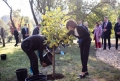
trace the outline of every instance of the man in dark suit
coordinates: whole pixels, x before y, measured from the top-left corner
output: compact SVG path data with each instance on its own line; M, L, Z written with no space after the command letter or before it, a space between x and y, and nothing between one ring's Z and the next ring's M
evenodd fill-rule
M26 38L29 36L29 31L27 27L27 24L24 24L24 28L22 28L22 32L21 32L24 40Z
M104 46L103 50L106 50L106 39L108 39L108 45L110 51L111 46L110 37L111 33L112 25L110 21L108 21L108 17L104 17L104 22L102 27L104 36Z
M118 48L118 38L120 38L120 17L118 17L118 22L115 24L114 29L116 41L116 46L115 44L116 51Z
M38 35L39 34L39 30L41 26L41 24L38 24L36 28L34 28L32 35Z
M46 46L48 45L44 44L45 39L46 40L45 36L39 35L34 35L29 37L28 37L22 41L21 46L22 50L25 52L28 57L30 61L30 65L33 72L33 75L39 75L38 62L38 58L35 52L37 49L39 51L40 55L39 57L41 65L44 67L48 66L47 65L44 61L45 59L43 57L43 52L44 50L48 51L48 49L46 49Z
M19 45L17 45L19 41L18 34L19 36L17 29L15 27L14 31L14 35L16 42L15 46L14 44L15 48L17 46Z

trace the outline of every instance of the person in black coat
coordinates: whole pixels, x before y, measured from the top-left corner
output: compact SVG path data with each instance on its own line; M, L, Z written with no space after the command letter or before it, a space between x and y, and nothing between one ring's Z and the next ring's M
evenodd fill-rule
M86 76L87 74L88 76L88 70L87 65L89 53L90 49L91 41L90 35L88 31L86 31L86 28L82 26L78 26L76 22L77 21L71 20L69 20L66 25L66 26L69 31L67 34L68 36L72 35L78 38L79 39L78 43L79 43L80 50L81 54L80 52L81 57L82 67L82 72L79 76L79 78L85 78Z
M16 44L13 46L16 46L14 47L19 46L17 45L19 41L18 34L19 36L17 29L15 27L14 32L14 37L16 41Z
M27 24L24 24L24 28L22 28L22 32L21 33L23 37L24 40L26 38L29 37L29 31L27 27Z
M33 75L38 75L39 74L38 65L38 59L36 54L35 53L36 50L38 50L40 54L39 56L41 65L44 67L48 65L45 63L44 64L43 56L43 52L46 48L46 44L45 46L44 42L46 39L44 36L40 35L32 35L34 36L27 37L26 40L25 38L21 44L21 46L22 50L26 53L30 61L31 68L33 72Z
M120 17L118 17L118 22L115 24L114 29L115 35L116 43L115 47L117 51L118 48L118 38L120 38Z
M39 34L39 30L41 26L41 24L38 24L36 28L34 28L32 35L38 35Z
M111 33L112 25L110 21L108 21L108 17L104 17L104 20L102 28L103 29L104 39L104 46L103 50L106 50L106 39L108 39L108 45L110 51L111 46L110 37Z

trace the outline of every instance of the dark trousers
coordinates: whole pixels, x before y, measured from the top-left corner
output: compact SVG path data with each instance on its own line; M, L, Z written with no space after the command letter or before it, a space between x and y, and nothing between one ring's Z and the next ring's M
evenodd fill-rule
M102 46L104 42L103 39L103 38L101 38L102 40Z
M110 50L111 47L110 36L111 35L107 36L104 36L104 49L106 49L106 39L108 39L108 46Z
M22 49L27 55L30 61L30 65L33 72L33 75L38 75L39 74L38 65L38 58L34 51L32 50L27 51L26 47L24 46L27 44L23 43L22 43L21 47Z
M16 47L19 41L18 37L15 37L16 43L15 45Z
M88 59L90 48L91 42L91 38L89 38L85 41L82 41L80 45L81 58L82 66L82 72L87 72L88 70L87 65Z
M28 37L30 36L23 36L23 40Z
M118 38L120 38L120 35L116 35L115 37L116 39L116 43L115 48L118 49Z

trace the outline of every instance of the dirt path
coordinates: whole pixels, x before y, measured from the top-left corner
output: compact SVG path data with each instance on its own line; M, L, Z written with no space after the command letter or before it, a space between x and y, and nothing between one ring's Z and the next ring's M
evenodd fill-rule
M118 50L115 49L115 47L112 47L111 50L97 50L96 53L96 57L102 61L111 65L115 67L116 68L120 69L120 46Z

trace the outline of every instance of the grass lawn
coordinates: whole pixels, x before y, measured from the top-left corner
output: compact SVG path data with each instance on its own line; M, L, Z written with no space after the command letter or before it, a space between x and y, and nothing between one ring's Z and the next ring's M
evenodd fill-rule
M113 67L108 64L106 64L97 59L96 60L94 46L92 43L91 48L90 55L88 64L89 74L90 74L87 78L83 79L77 79L78 74L81 72L81 63L80 58L79 49L78 45L74 45L70 46L63 50L67 52L64 56L59 54L56 54L56 73L60 73L64 75L65 77L63 79L55 80L56 81L120 81L120 70L117 69ZM0 46L0 54L7 54L7 60L0 60L0 81L17 81L16 75L15 72L17 69L24 68L28 68L28 74L31 75L29 69L29 60L25 53L21 50L20 45L20 43L18 47L14 47L14 43L10 43L6 44L6 47L2 47L1 43ZM39 70L43 72L44 73L51 74L52 72L52 66L48 66L46 70L41 68L40 62L39 65Z

